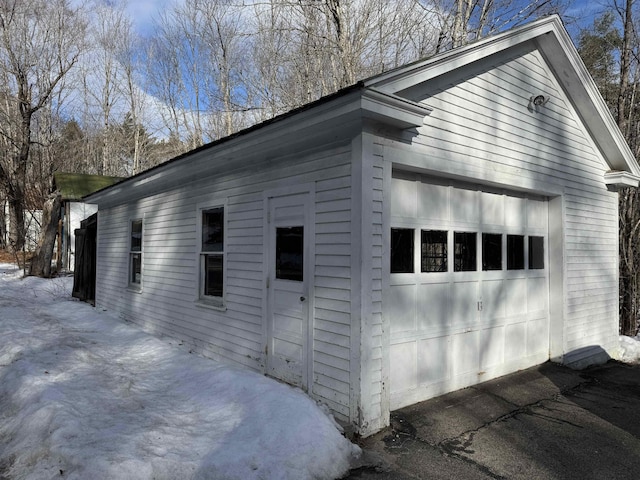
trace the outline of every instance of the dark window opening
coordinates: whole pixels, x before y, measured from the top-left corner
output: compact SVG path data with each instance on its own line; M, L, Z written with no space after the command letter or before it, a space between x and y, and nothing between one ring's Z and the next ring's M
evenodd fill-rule
M135 220L131 222L131 251L141 251L142 247L142 220Z
M223 255L206 255L205 258L204 294L208 296L221 297L223 296Z
M414 229L392 228L391 231L391 273L414 273Z
M212 209L203 211L202 224L202 252L223 252L224 232L224 208L222 207Z
M142 219L132 220L131 223L129 263L129 284L137 288L141 287L142 271L142 237L143 233L142 224Z
M502 269L502 234L496 234L482 233L482 267L484 271L498 270Z
M470 271L474 271L477 269L476 256L476 232L455 232L454 237L454 272Z
M544 269L544 238L536 236L529 236L529 269Z
M524 246L524 235L507 235L507 270L521 270L525 268L524 259L525 259Z
M141 285L141 262L142 258L140 253L131 253L130 277L130 283L136 285Z
M446 272L448 267L447 264L447 231L439 231L432 230L430 231L421 231L421 272Z
M301 225L294 227L277 227L276 232L276 278L279 279L299 281L303 281L304 257L304 229Z
M202 211L202 246L201 244L203 277L202 294L209 297L222 297L224 293L224 207L218 207Z

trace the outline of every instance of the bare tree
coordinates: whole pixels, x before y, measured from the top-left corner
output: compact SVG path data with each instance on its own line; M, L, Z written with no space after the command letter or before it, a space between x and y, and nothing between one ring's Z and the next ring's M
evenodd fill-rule
M32 123L34 115L47 104L65 76L76 64L84 47L85 20L79 9L68 0L3 0L0 4L0 68L8 82L6 96L18 113L18 126L9 132L11 148L8 161L0 166L0 175L3 179L8 198L10 214L10 241L13 248L18 250L23 247L25 238L24 217L26 175L30 160L30 151L32 144Z
M429 14L434 25L439 29L438 40L436 51L438 52L464 45L468 43L498 32L510 27L516 26L536 18L553 13L560 13L566 4L571 3L566 0L531 0L524 2L515 2L511 0L416 0Z

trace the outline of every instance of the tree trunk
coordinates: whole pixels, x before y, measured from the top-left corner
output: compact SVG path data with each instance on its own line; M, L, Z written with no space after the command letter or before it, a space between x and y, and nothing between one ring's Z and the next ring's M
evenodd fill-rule
M29 270L29 275L47 278L51 277L52 272L51 268L55 241L57 233L61 204L61 196L58 194L54 194L46 201L43 209L42 230L39 244L36 250L34 257L32 258Z

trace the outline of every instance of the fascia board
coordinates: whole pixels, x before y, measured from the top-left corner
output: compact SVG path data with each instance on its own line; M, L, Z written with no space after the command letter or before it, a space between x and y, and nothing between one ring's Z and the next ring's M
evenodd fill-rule
M559 16L553 15L532 23L436 56L429 59L376 76L364 82L365 86L385 93L394 94L471 64L493 55L529 41L534 41L553 70L558 81L573 104L610 168L614 170L628 171L633 175L640 176L640 168L622 133L619 129L598 89L580 57Z
M307 147L317 136L330 130L340 129L340 135L347 134L349 125L361 125L363 119L372 119L377 122L399 129L415 128L423 125L424 119L432 110L427 106L390 94L369 89L357 88L349 91L332 99L260 127L243 135L239 135L206 148L199 149L191 153L119 183L109 188L85 197L85 201L105 206L114 205L164 189L183 184L206 175L214 174L222 168L231 169L229 159L234 158L235 168L240 168L238 157L250 161L259 152L266 153L277 150L291 139L296 142L304 141Z
M640 176L640 168L633 154L593 79L589 73L565 28L553 30L555 35L547 35L537 39L540 51L554 72L556 78L565 91L604 157L609 166L612 170L627 171L636 176Z
M178 185L193 175L192 164L199 163L198 176L206 175L220 168L220 162L240 152L249 151L254 157L256 151L264 151L264 144L280 145L284 138L305 129L311 129L341 117L346 123L350 118L360 116L362 88L354 88L330 100L290 115L285 114L282 118L253 127L246 132L222 139L209 146L204 146L123 181L109 188L99 191L84 198L84 201L100 204L111 205L122 203L124 198L133 195L132 190L138 190L137 196L169 182Z

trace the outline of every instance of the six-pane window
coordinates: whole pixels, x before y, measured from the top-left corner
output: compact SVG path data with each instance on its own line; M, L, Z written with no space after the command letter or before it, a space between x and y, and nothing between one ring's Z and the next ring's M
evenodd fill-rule
M528 236L528 267L525 263L525 235L518 235L508 234L506 238L506 270L523 270L527 268L531 270L544 269L545 260L544 243L544 236ZM448 255L448 230L422 230L420 240L420 271L424 273L439 272L447 272L449 268ZM414 273L414 229L404 228L391 228L391 273ZM453 272L477 271L477 232L454 232L453 245ZM483 233L481 237L482 267L484 271L503 270L503 234Z
M142 269L142 219L131 220L129 267L129 284L134 287L141 287Z
M218 207L202 211L202 223L201 268L203 269L202 288L202 294L206 297L211 297L222 298L224 291L224 207Z

